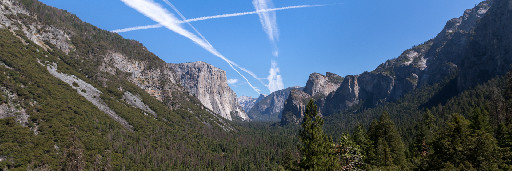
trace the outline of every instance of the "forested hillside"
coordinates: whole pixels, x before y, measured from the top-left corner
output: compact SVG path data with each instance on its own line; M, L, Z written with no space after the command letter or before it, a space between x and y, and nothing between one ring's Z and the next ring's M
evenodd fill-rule
M373 71L357 75L342 77L335 74L312 74L305 88L290 88L260 99L249 118L263 121L279 119L279 111L284 111L281 123L244 122L230 121L213 112L221 107L206 107L201 100L211 102L213 98L198 99L186 87L208 87L208 81L199 82L186 74L198 68L206 68L222 74L211 78L226 81L225 72L203 63L198 67L184 68L178 75L176 70L149 51L140 42L125 39L118 34L103 30L82 21L74 15L62 10L47 6L36 0L0 0L0 170L444 170L512 170L512 70L512 0L488 0L465 12L461 18L450 20L445 28L436 38L407 50L399 57L386 62ZM235 96L226 83L219 83L222 89L217 92ZM241 109L233 99L223 99L232 105L221 109ZM208 77L209 72L196 72L196 77Z
M174 82L172 73L168 73L149 75L154 72L166 70L166 64L136 41L124 39L117 34L102 30L83 22L73 15L61 10L47 6L35 0L6 1L1 1L0 54L1 99L0 130L0 169L7 170L144 170L224 169L245 170L276 168L287 151L295 151L293 133L267 125L251 125L243 126L216 116L202 106L196 98L186 93L182 87ZM129 72L131 68L151 76L146 79L135 79L138 72ZM156 84L161 87L144 87ZM127 65L119 65L119 60Z

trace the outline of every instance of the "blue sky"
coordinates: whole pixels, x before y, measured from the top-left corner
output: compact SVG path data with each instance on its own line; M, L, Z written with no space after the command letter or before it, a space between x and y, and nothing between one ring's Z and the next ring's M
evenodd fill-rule
M172 29L184 29L195 36L201 38L187 23L175 25L171 22L167 22L167 27L118 33L124 37L139 41L166 62L173 63L204 61L224 70L231 81L230 85L238 95L259 96L254 87L264 94L269 94L271 90L295 86L304 86L310 74L314 72L323 73L332 72L342 76L356 74L372 70L388 59L397 57L405 50L432 38L441 30L449 19L461 16L464 10L474 7L481 0L391 0L387 1L367 0L220 0L168 0L188 19L192 18L253 11L259 9L261 15L255 14L190 22L204 37L210 44L199 45L197 41L205 43L202 38L195 42ZM132 27L158 24L155 18L165 22L166 17L157 16L156 10L144 11L141 7L144 3L155 4L161 9L165 10L181 20L180 16L163 0L40 0L49 5L63 9L75 14L83 20L106 30L114 30ZM319 4L330 4L325 6L261 12L266 9L304 5L316 5ZM251 82L252 86L223 60L219 56L224 57L240 66L232 66ZM258 80L240 68L248 70L255 74ZM271 19L275 14L275 24ZM269 74L272 81L269 87ZM280 52L276 56L273 52ZM270 66L273 60L274 67ZM272 68L274 72L269 73Z

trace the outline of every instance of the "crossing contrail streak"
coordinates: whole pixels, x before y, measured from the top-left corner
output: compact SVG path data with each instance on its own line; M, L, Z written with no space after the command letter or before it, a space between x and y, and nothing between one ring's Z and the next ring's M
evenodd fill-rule
M262 84L265 85L257 75L251 71L245 68L241 67L237 64L231 61L225 61L227 62L231 65L234 65L230 67L232 67L234 66L247 73L257 80ZM172 8L180 17L182 20L183 21L187 21L186 17L171 3L167 0L163 0L166 4ZM212 46L210 42L189 22L185 22L207 43L211 46ZM250 85L250 82L244 77L244 78ZM235 68L236 72L237 72L241 75L236 69Z
M226 18L239 16L250 15L267 12L278 11L283 10L294 9L303 8L316 7L327 6L325 5L299 5L297 6L291 6L278 8L264 9L254 11L250 12L245 12L228 14L224 14L212 16L208 16L189 19L184 20L180 21L177 21L177 24L194 22L199 21L214 19L222 18ZM151 29L164 27L163 25L159 24L155 24L153 25L139 26L121 29L117 29L112 31L113 32L120 33L139 30Z
M193 41L195 43L215 56L219 57L227 63L234 70L243 78L245 79L248 84L252 89L258 93L260 93L261 90L251 84L249 80L234 67L234 65L238 67L238 65L225 57L219 52L207 41L203 39L183 28L180 24L181 20L177 19L174 15L158 4L151 0L120 0L128 6L132 8L166 28Z
M172 8L181 18L182 20L186 20L186 16L185 18L184 15L171 3L167 0L163 0L166 4ZM209 44L211 45L209 41L189 22L186 23L201 37L201 38Z

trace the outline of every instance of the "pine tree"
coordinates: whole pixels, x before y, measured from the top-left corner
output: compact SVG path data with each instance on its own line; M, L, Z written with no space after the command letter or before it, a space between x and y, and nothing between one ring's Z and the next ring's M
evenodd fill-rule
M472 110L471 119L472 125L471 123L471 128L474 130L478 130L486 132L491 132L492 130L492 128L489 122L489 114L487 111L480 108L476 108Z
M323 129L324 120L322 118L318 113L317 106L315 105L313 100L310 100L307 106L305 111L303 124L301 125L302 129L300 131L300 139L301 143L299 147L301 154L301 160L299 165L302 170L334 170L339 169L339 162L335 154L335 145L330 137L324 134Z
M512 170L512 125L509 124L508 126L502 123L498 126L496 133L498 144L501 149L503 163L502 167L504 167L503 170Z
M427 169L427 164L428 157L432 152L431 148L429 145L432 141L434 137L434 132L436 129L436 117L432 114L430 110L426 110L428 111L423 115L422 121L415 126L416 132L415 138L411 151L413 156L412 161L414 165L418 167L418 169Z
M362 163L363 153L362 155L362 150L359 145L355 143L353 139L349 134L345 133L340 137L338 145L336 147L336 153L338 156L340 160L341 168L343 170L354 170L361 167Z
M405 164L405 148L400 135L393 122L390 118L388 113L384 112L381 116L379 121L373 122L370 128L369 133L370 139L373 141L375 149L375 155L373 163L378 166L393 166L403 167Z
M363 156L363 160L362 158L363 163L362 165L368 164L370 162L369 160L374 158L373 150L373 146L372 142L369 137L367 131L362 124L358 124L353 134L353 139L355 143L359 145L362 150Z
M447 122L446 127L438 132L438 135L432 144L434 152L430 157L430 161L429 164L430 168L435 170L452 168L463 169L479 169L497 170L501 160L499 150L496 139L489 133L485 131L485 126L480 124L489 121L480 121L476 124L472 123L459 114L454 114L449 122ZM470 129L472 128L483 128L481 129ZM482 118L481 116L475 118Z

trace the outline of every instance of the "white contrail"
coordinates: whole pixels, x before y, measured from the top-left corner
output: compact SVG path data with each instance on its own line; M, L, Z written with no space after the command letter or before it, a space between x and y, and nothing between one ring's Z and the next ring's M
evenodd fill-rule
M260 20L264 30L267 34L270 40L273 42L277 40L279 36L278 32L276 19L276 15L274 11L265 11L268 9L274 8L274 6L271 0L253 0L253 4L256 11L263 11L265 12L258 13Z
M139 30L144 30L149 29L160 28L164 26L160 24L155 24L153 25L139 26L127 28L122 29L118 29L111 31L117 33L118 33L134 31Z
M277 46L277 42L279 38L279 34L276 19L276 12L274 11L265 11L268 9L274 8L274 6L272 0L253 0L253 5L257 12L258 11L263 11L265 12L258 13L259 18L262 26L269 39L271 42L273 49L273 54L276 58L277 57L279 53Z
M271 93L275 91L284 89L284 85L283 82L282 77L279 73L280 71L277 65L277 62L273 60L271 62L271 67L269 71L269 75L267 79L268 79L269 83L267 87Z
M240 16L257 14L259 13L276 11L292 9L303 8L316 7L325 6L327 5L300 5L296 6L290 6L278 8L264 9L254 11L250 12L244 12L228 14L224 14L212 16L208 16L189 19L177 22L180 23L186 23L198 21L208 20L213 19L224 18ZM159 28L163 27L163 25L159 24L153 24L155 25L139 26L121 29L113 30L112 32L120 33L125 32L148 29Z
M276 11L266 11L268 9L274 8L272 0L253 0L253 5L256 11L265 11L265 12L258 13L261 25L262 25L263 29L268 36L273 48L273 54L274 58L279 56L279 51L277 46L277 42L279 39L279 35L278 28L276 20ZM277 62L271 59L271 67L269 71L268 79L268 83L267 87L271 93L275 91L283 89L284 87L282 76L279 74L279 70Z
M251 71L242 67L241 67L237 64L231 61L230 61L231 63L229 64L231 64L238 68L247 73L257 80L262 84L265 85L261 80L261 78L257 78L259 77ZM170 2L167 0L162 0L168 5L181 17L182 21L187 21L186 17ZM213 47L209 41L189 22L184 22L182 23L187 23L203 40L211 46ZM248 80L246 78L246 81L250 84ZM258 91L260 91L259 88Z
M237 65L225 57L221 54L210 44L206 41L200 38L194 34L188 31L181 27L179 20L172 14L158 4L151 0L120 0L128 6L132 8L166 28L189 39L209 52L227 62L231 68L237 72L240 76L246 80L250 87L257 92L260 93L260 90L251 84L248 79L237 70L233 65Z
M170 6L181 18L182 20L186 20L186 16L185 18L184 15L171 3L167 0L163 0L166 4ZM205 41L212 46L208 40L190 23L188 21L187 23L201 38Z
M182 21L184 22L192 22L205 20L221 18L233 17L247 15L257 14L261 13L277 11L290 9L305 8L311 7L315 7L326 6L324 5L300 5L296 6L290 6L278 8L260 9L255 10L257 11L248 12L244 12L228 14L224 14L212 16L208 16L195 18L186 20Z

